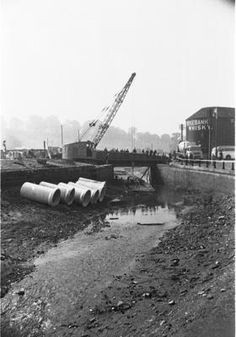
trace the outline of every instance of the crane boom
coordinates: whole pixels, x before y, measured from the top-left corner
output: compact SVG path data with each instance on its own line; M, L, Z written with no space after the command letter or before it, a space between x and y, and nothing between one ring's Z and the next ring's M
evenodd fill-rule
M108 129L116 114L118 110L123 102L126 95L131 85L133 80L136 75L136 73L132 73L132 74L127 82L123 88L116 96L115 100L111 106L109 108L105 118L104 118L103 122L99 125L98 130L92 141L93 145L92 146L94 149L98 145L104 135Z

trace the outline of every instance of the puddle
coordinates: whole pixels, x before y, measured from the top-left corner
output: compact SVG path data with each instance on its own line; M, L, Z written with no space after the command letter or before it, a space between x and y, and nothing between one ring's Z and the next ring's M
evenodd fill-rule
M142 224L157 223L165 223L169 221L173 221L176 220L176 215L173 209L171 211L166 204L165 208L160 206L145 207L147 206L141 207L134 207L127 210L118 210L107 215L104 221L109 221L111 225L117 224L121 225L128 224L133 225L138 223Z
M47 253L42 255L35 260L35 264L37 267L54 262L52 269L55 269L56 264L61 263L75 263L71 260L81 259L88 255L94 255L94 261L99 256L100 252L111 249L110 256L113 256L116 263L115 246L118 251L124 247L131 259L131 252L135 252L140 248L147 250L157 244L159 237L167 230L176 226L177 222L176 214L173 208L171 210L167 204L159 206L151 206L139 205L135 207L117 209L110 213L95 217L90 221L84 230L75 234L73 238L59 242L56 248L50 249ZM129 247L125 247L128 241ZM105 242L104 240L113 242ZM124 256L127 253L123 252Z
M50 249L46 254L42 255L35 260L36 271L33 275L33 282L37 284L37 292L41 297L46 290L46 295L47 299L53 307L57 302L55 319L62 318L65 312L73 312L73 308L78 302L88 307L96 294L110 284L116 275L120 275L131 272L135 267L136 261L135 257L148 251L159 243L158 241L165 231L175 227L178 223L174 209L170 209L166 206L141 206L119 209L95 218L90 223L83 231L79 232L71 239L59 243L57 247ZM160 226L153 225L141 226L137 223L164 223Z

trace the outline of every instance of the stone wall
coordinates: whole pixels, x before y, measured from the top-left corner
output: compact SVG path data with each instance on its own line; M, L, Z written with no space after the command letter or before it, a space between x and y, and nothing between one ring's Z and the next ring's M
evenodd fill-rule
M175 188L192 189L213 192L218 192L228 194L234 194L235 186L235 177L232 175L222 174L210 172L193 170L181 168L172 167L167 165L158 165L158 170L159 170L162 181L165 185L171 186Z
M96 168L96 175L95 179L99 181L111 181L113 179L114 175L113 166L111 165L97 165Z
M111 181L113 178L113 167L110 165L103 165L99 166L91 165L83 165L79 167L67 167L43 168L31 170L29 169L19 170L1 171L1 184L2 188L6 188L9 186L20 186L25 182L29 182L38 183L42 181L45 181L53 183L65 182L78 180L79 177L83 177L91 179Z

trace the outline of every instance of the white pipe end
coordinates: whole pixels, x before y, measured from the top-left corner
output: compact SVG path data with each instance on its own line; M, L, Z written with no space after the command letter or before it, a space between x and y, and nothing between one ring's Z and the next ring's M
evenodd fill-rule
M56 188L57 189L52 189L52 190L48 197L48 205L53 206L57 206L60 202L61 194L60 189Z

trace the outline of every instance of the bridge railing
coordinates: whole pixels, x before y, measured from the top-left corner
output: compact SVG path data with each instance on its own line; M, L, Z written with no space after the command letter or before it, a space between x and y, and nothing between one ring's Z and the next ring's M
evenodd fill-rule
M109 152L107 155L108 161L122 161L141 162L157 162L166 161L169 159L165 156L157 155L152 155L144 153L123 152L122 152Z
M181 163L179 164L183 166L194 167L198 167L204 169L212 170L214 171L229 172L232 174L234 174L235 168L235 161L229 160L213 160L187 159L179 158L175 160L172 162L176 162Z

